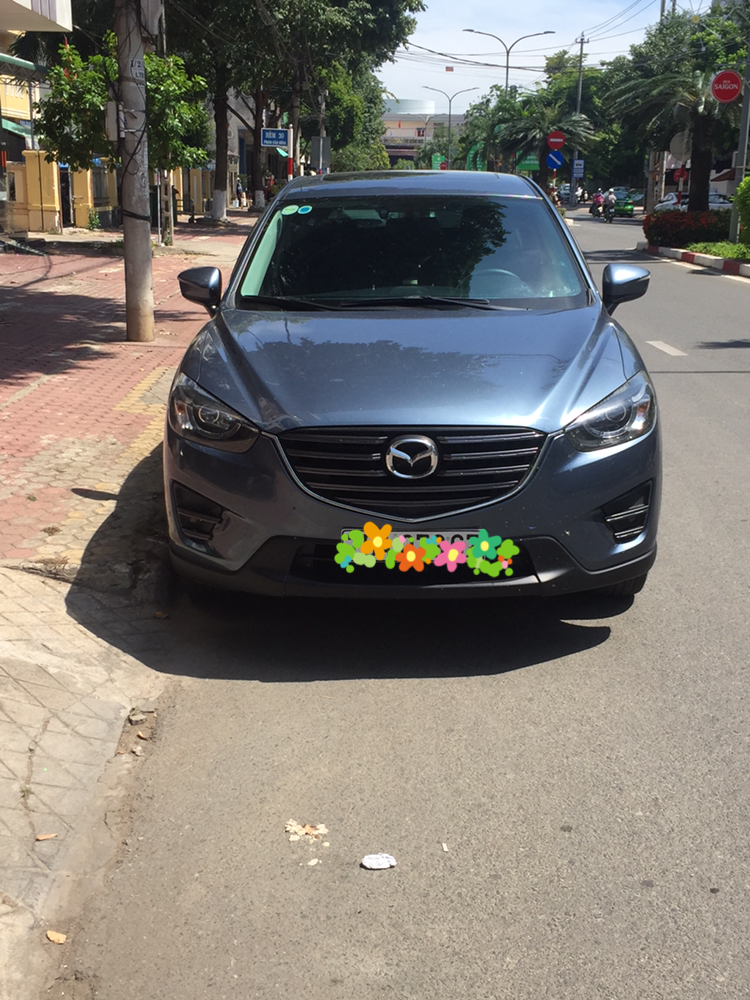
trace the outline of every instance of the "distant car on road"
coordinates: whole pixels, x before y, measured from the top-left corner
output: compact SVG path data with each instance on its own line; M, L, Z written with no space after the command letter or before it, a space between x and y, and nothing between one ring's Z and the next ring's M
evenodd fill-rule
M282 189L249 238L224 290L219 268L202 266L179 274L182 294L207 308L211 318L187 350L170 391L164 459L171 556L181 576L199 585L272 595L380 598L479 597L600 590L612 597L638 593L655 558L661 472L656 396L642 357L611 313L621 304L645 294L649 271L623 262L605 266L601 295L565 222L538 186L516 175L459 171L372 172L297 178Z
M629 192L626 188L621 187L617 187L613 189L617 199L615 206L615 216L628 217L632 217L634 213L634 204Z
M659 202L654 206L654 212L660 212L677 210L682 211L687 211L688 195L687 191L682 193L682 201L678 204L677 192L670 192ZM715 191L709 192L709 210L718 210L731 208L732 202L728 197Z

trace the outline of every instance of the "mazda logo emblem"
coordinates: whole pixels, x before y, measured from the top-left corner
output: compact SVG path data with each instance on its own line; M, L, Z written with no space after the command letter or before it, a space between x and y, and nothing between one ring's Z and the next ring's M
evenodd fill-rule
M386 452L385 458L387 470L397 478L412 479L424 478L435 472L438 464L438 450L434 441L427 437L419 435L398 437L391 442Z

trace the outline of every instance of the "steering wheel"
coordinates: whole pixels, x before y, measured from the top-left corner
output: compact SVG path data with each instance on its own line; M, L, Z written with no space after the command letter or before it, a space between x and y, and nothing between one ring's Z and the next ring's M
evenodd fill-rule
M533 296L533 291L517 274L501 268L484 268L474 272L470 280L469 293L470 297L489 298L512 298Z

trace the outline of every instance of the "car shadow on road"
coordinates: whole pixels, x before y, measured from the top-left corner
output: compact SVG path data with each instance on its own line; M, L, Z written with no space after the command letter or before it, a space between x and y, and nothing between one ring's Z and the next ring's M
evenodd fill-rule
M380 601L264 598L223 592L208 599L191 598L165 564L166 528L161 491L161 452L157 449L135 467L120 489L115 509L90 540L67 600L68 613L94 635L162 673L180 676L280 682L435 676L465 676L502 673L577 654L605 643L612 631L602 620L625 612L633 598L612 601L585 594L558 598L501 598L474 600ZM119 575L110 573L113 566L121 567Z

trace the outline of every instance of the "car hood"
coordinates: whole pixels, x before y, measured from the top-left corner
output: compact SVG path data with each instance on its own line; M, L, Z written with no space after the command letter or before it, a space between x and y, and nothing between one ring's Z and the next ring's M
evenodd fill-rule
M313 314L254 312L225 308L196 338L183 363L183 371L211 393L269 432L292 427L378 425L401 426L531 426L547 432L557 430L614 390L632 373L633 360L624 365L620 330L598 303L582 309L558 311L500 312L400 310Z

